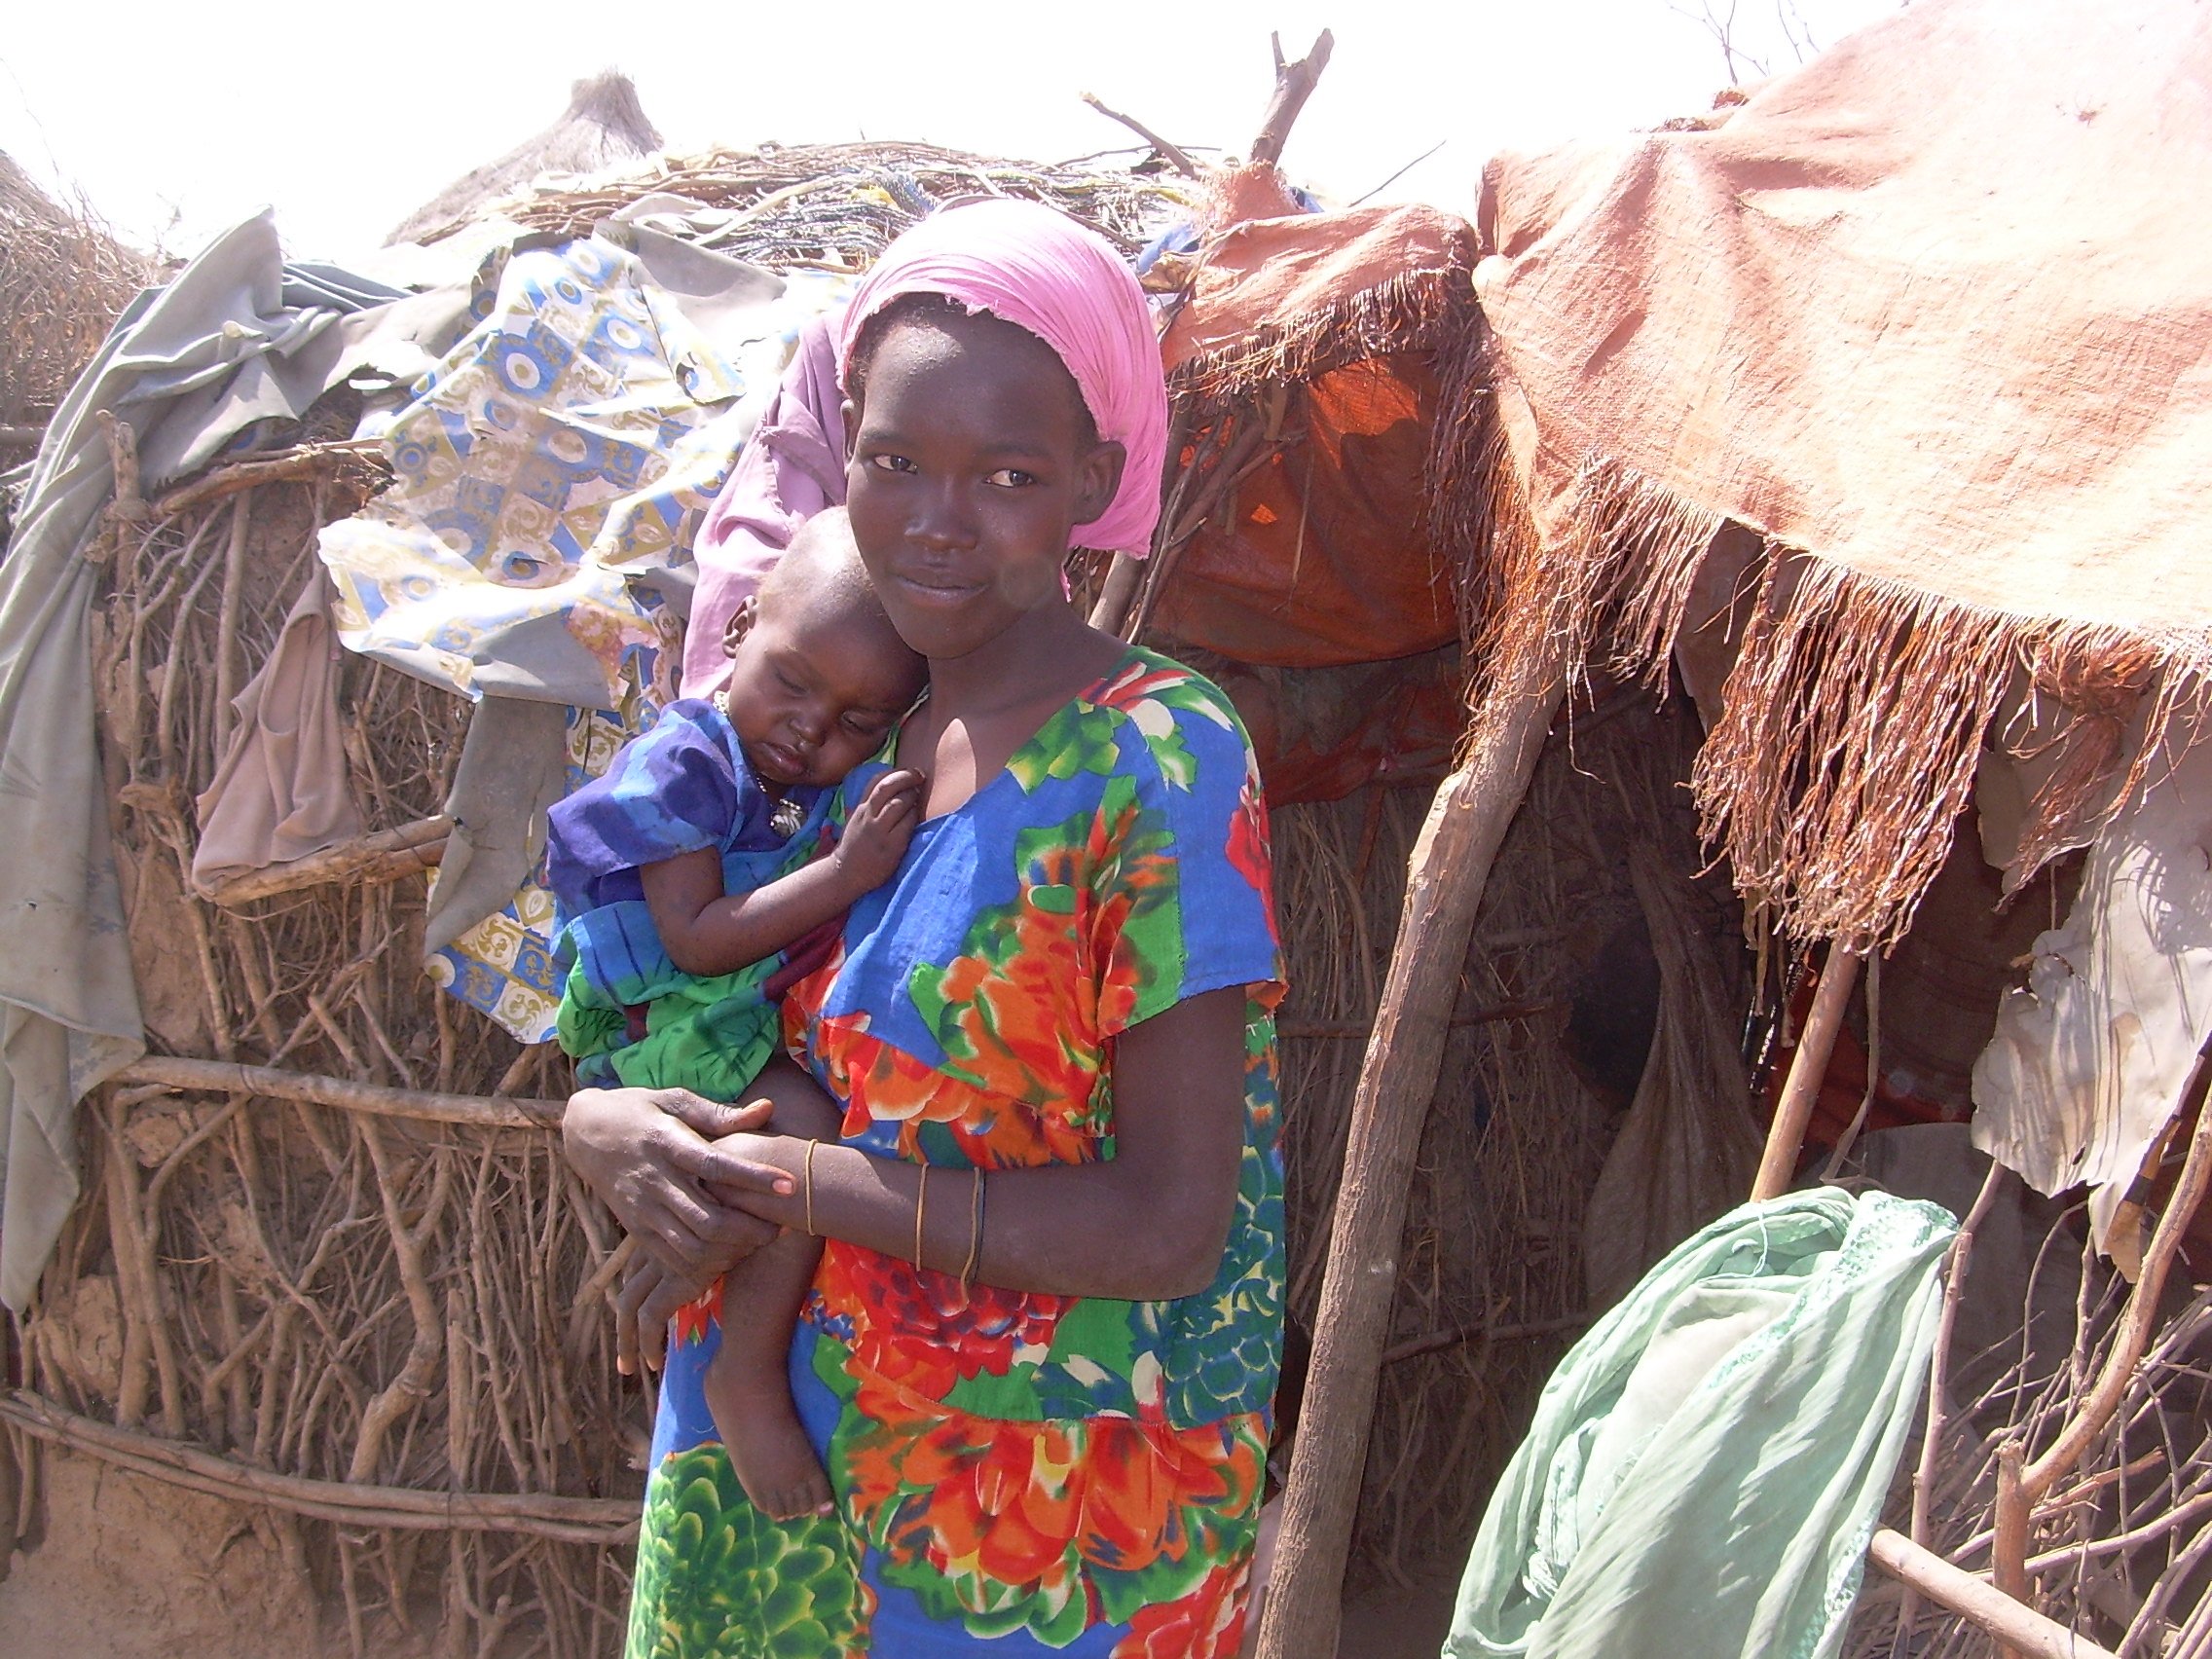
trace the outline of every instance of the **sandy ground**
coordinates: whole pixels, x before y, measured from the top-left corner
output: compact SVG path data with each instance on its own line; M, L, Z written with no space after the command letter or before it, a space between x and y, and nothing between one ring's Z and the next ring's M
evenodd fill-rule
M51 1452L40 1457L38 1524L8 1560L0 1590L0 1655L8 1659L317 1659L350 1654L345 1632L320 1617L311 1590L285 1560L270 1522L241 1506L142 1479L83 1456ZM1346 1607L1339 1659L1435 1659L1450 1618L1456 1579L1372 1594ZM370 1659L420 1659L422 1643L371 1632ZM0 1477L0 1497L13 1498L10 1481Z
M0 1655L20 1659L299 1659L325 1652L310 1594L282 1560L274 1533L239 1506L127 1474L83 1457L50 1454L40 1458L40 1523L9 1559L7 1578L0 1582Z

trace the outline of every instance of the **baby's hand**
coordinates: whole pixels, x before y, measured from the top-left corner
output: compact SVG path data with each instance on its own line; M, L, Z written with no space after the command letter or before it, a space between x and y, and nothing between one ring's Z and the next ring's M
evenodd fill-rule
M855 893L870 891L891 878L903 860L915 826L920 821L925 781L917 771L903 769L889 772L875 780L849 817L841 839L831 856L841 873L852 883Z

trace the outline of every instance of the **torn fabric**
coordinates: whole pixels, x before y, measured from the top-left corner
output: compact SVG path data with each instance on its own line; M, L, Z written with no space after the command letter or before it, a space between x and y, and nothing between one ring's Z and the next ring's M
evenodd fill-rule
M198 838L192 865L193 883L203 895L246 872L304 858L360 835L362 818L351 793L338 700L338 645L329 622L327 579L319 568L313 568L265 663L233 701L233 735L208 788L196 800Z
M2096 1242L2124 1266L2139 1257L2139 1241L2112 1236L2116 1216L2150 1149L2180 1108L2200 1049L2212 1034L2212 746L2198 745L2107 826L2089 850L2075 904L2061 926L2037 938L2026 987L2008 992L2000 1005L1996 1034L1973 1066L1973 1142L2048 1196L2084 1183L2091 1187L2089 1210Z

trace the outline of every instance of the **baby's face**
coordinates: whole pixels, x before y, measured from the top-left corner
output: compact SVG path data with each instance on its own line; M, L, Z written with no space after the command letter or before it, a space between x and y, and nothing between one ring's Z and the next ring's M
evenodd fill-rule
M834 784L875 752L918 691L915 663L903 652L885 650L879 633L845 618L809 617L801 607L757 608L750 599L736 628L726 700L729 717L757 779L772 789Z

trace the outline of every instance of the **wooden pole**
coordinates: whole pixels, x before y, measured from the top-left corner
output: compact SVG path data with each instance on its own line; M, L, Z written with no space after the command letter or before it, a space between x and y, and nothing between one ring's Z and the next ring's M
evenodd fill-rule
M1089 617L1091 627L1120 637L1144 570L1141 562L1126 551L1117 551L1114 556Z
M1307 56L1289 63L1282 56L1279 34L1270 36L1276 82L1273 93L1250 151L1251 162L1272 166L1278 164L1290 131L1333 53L1333 33L1324 27Z
M1831 947L1771 1126L1751 1197L1754 1202L1777 1197L1788 1186L1862 959L1862 955Z
M1565 691L1567 631L1555 630L1553 639L1524 654L1514 679L1493 691L1468 759L1441 786L1412 855L1403 915L1354 1105L1322 1291L1314 1347L1258 1648L1259 1659L1323 1659L1337 1650L1343 1580L1397 1275L1397 1258L1419 1136L1435 1090L1469 936L1495 854L1522 801Z

